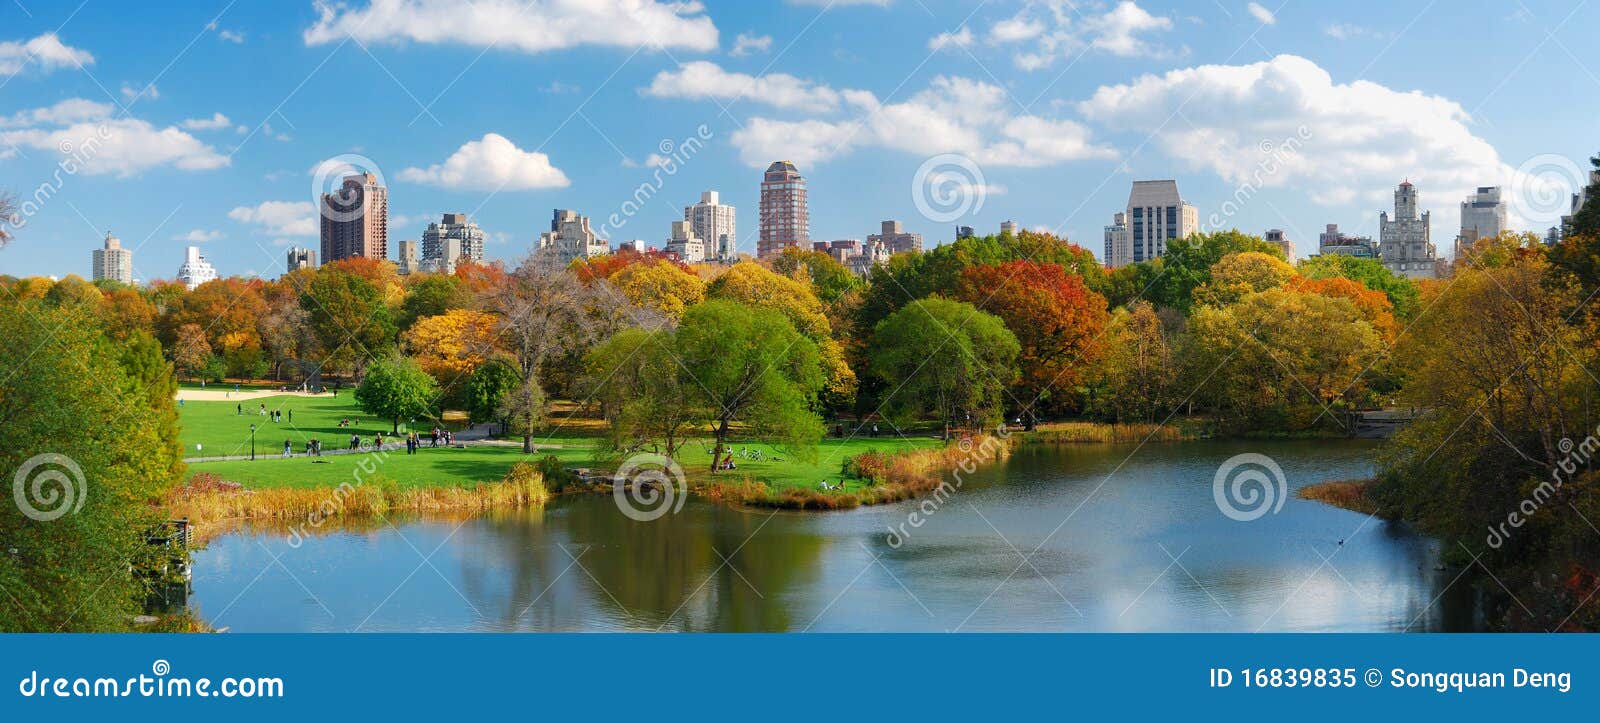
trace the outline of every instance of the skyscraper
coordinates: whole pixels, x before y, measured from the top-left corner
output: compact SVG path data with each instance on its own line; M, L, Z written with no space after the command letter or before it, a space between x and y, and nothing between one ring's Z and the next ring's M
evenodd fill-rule
M538 250L564 266L576 259L585 259L595 256L609 253L609 241L599 238L591 231L588 218L572 210L555 209L549 232L542 233L538 242Z
M1185 202L1179 193L1175 180L1133 181L1124 218L1126 226L1125 241L1116 238L1109 264L1114 267L1151 260L1164 255L1170 241L1188 236L1198 230L1198 212L1195 207Z
M1379 254L1386 267L1394 274L1411 278L1434 278L1436 274L1436 247L1431 241L1431 212L1418 213L1419 196L1414 186L1408 181L1403 181L1394 192L1394 218L1387 212L1380 212Z
M675 221L671 223L670 234L665 247L666 252L677 255L679 259L685 263L700 263L705 261L707 248L703 240L697 236L692 221Z
M800 246L808 241L809 234L806 181L790 161L778 161L771 164L765 173L760 188L760 233L757 250L760 257L769 258L781 253L783 249Z
M366 173L345 177L340 192L323 195L320 202L321 222L321 253L324 263L355 257L383 259L388 258L387 227L388 218L387 187L378 184L376 174Z
M1280 229L1269 229L1264 232L1263 240L1278 247L1283 251L1285 260L1290 263L1294 263L1295 257L1293 243L1287 239L1284 231Z
M1131 245L1125 212L1118 212L1114 214L1113 223L1104 227L1104 250L1103 263L1111 267L1125 265L1132 254Z
M484 257L485 234L481 228L470 221L466 213L443 214L441 222L430 223L421 238L421 266L424 270L437 273L454 273L456 266L463 260L481 262Z
M868 235L866 245L881 244L888 254L911 252L920 252L923 248L923 241L921 233L905 232L900 221L895 220L881 221L880 233Z
M699 203L684 208L684 220L691 224L694 235L704 242L706 259L731 263L737 256L736 210L734 206L720 204L718 191L702 192Z
M402 240L398 242L397 261L397 272L405 275L421 270L421 262L418 251L418 242L414 240Z
M309 249L294 247L288 250L286 257L286 271L293 271L301 269L311 269L317 267L317 258L316 251Z
M92 254L92 280L109 279L129 284L133 283L132 251L121 247L120 240L108 233L103 243L103 248L94 250Z
M218 275L214 267L201 255L199 247L189 245L186 249L186 260L177 272L177 281L184 284L191 291L200 285L217 279Z
M1496 237L1506 228L1507 216L1507 209L1501 195L1501 187L1478 187L1475 193L1467 197L1460 205L1460 231L1455 241L1455 257L1460 258L1463 251L1471 247L1478 239Z

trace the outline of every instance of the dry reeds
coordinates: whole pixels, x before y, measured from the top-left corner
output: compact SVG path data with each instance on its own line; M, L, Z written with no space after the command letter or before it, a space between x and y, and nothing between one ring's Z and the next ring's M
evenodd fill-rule
M1196 434L1187 432L1175 425L1142 423L1063 422L1043 425L1022 437L1027 443L1054 444L1169 442L1188 441L1198 438Z
M1299 489L1297 496L1303 499L1317 501L1345 509L1368 514L1375 514L1378 508L1377 502L1371 498L1370 491L1376 479L1355 479L1353 480L1335 480L1307 485Z

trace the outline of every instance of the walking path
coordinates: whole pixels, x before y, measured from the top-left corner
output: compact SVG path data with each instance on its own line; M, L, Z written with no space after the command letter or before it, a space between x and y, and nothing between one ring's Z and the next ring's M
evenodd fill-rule
M292 390L285 391L254 389L242 389L236 392L229 388L216 387L218 388L194 389L184 388L178 390L175 399L193 401L247 401L271 396L330 397L335 396L331 393L312 393Z

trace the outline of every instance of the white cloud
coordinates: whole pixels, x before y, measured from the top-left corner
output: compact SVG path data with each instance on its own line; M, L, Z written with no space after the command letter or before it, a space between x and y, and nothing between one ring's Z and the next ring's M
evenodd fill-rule
M245 37L243 33L233 31L226 29L222 29L218 31L218 37L222 40L236 44L241 44L245 42Z
M547 154L521 150L505 137L495 133L488 133L480 140L467 142L442 163L424 169L412 167L401 171L399 179L461 190L522 190L566 187L571 183L561 170L553 166Z
M774 73L758 77L726 70L709 61L694 61L684 64L674 71L660 71L648 86L640 91L645 95L664 98L704 99L711 98L726 100L742 99L786 109L829 111L836 109L841 99L840 93L826 86L786 74Z
M193 229L186 233L178 236L174 236L173 240L195 243L201 243L219 240L222 236L221 231L213 230Z
M253 207L236 207L227 214L230 219L257 227L259 231L269 235L281 237L311 237L319 234L318 212L315 204L308 201L267 201Z
M764 53L769 51L772 44L772 37L764 35L759 36L741 32L736 38L734 46L728 54L732 57L743 57L755 53Z
M88 175L116 174L121 177L131 176L151 168L169 165L182 170L210 170L230 165L230 159L216 152L213 148L175 127L157 128L145 121L132 118L120 118L115 120L83 121L60 127L34 127L0 132L0 144L23 146L57 152L76 159L75 163Z
M1174 70L1160 76L1146 75L1128 84L1102 87L1077 107L1086 118L1105 126L1152 134L1159 147L1175 161L1196 170L1209 170L1231 183L1298 188L1314 202L1326 205L1366 204L1374 211L1387 206L1395 185L1408 177L1424 195L1424 208L1434 210L1435 241L1445 247L1458 224L1458 202L1480 184L1514 188L1521 174L1502 161L1494 147L1473 133L1470 115L1454 100L1417 91L1402 92L1366 80L1340 84L1311 60L1284 54L1270 60L1248 65L1211 65ZM1169 123L1181 106L1183 121Z
M840 121L810 120L793 121L753 118L730 138L747 164L758 168L777 158L787 158L809 166L863 147L880 147L921 155L961 153L980 165L1037 167L1078 160L1115 157L1113 150L1092 143L1088 129L1073 121L1014 115L1014 106L1003 88L971 79L941 76L934 79L928 88L899 103L883 104L866 91L845 91L843 95L857 113L855 118Z
M22 111L7 117L0 117L0 128L55 124L64 125L82 121L109 118L115 110L111 104L79 98L71 98L59 102L52 106Z
M225 129L232 125L231 119L217 111L211 118L193 118L182 121L180 125L185 129L199 131Z
M1018 68L1030 71L1049 67L1060 60L1093 51L1126 57L1168 57L1179 53L1147 38L1148 34L1173 29L1171 18L1153 15L1130 0L1124 0L1105 12L1083 11L1067 0L1032 0L1013 15L993 23L980 39L991 46L1012 48L1012 60ZM951 46L965 47L978 39L964 28L956 33L944 33L929 41L930 48L935 49Z
M1256 2L1250 2L1247 6L1247 11L1261 23L1267 25L1272 25L1276 24L1276 17L1274 13L1263 6Z
M1381 38L1387 36L1385 32L1347 23L1335 23L1324 28L1324 34L1339 40L1347 40L1362 37Z
M45 33L24 42L14 41L0 41L0 76L17 75L30 66L36 66L47 72L58 68L83 66L93 64L95 59L88 51L63 44L55 33Z
M964 26L954 33L947 32L937 35L928 42L929 49L936 51L951 48L966 48L972 46L974 42L974 38L970 28Z
M365 43L378 42L436 44L455 43L477 47L493 47L535 53L591 45L631 48L642 46L711 51L718 46L718 30L699 2L657 2L649 0L479 0L468 4L448 0L372 0L364 9L318 1L319 20L302 34L306 45L337 43L349 37Z
M157 100L160 96L160 92L156 85L152 84L140 88L124 82L120 88L121 95L130 103L137 101L142 97L151 100Z

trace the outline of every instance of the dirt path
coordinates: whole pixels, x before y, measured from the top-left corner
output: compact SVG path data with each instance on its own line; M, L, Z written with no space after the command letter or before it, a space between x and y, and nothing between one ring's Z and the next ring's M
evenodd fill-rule
M175 398L179 400L200 401L248 401L261 398L284 395L303 397L333 397L331 393L320 394L295 391L284 391L249 389L245 389L235 392L230 388L219 387L203 389L179 389Z

